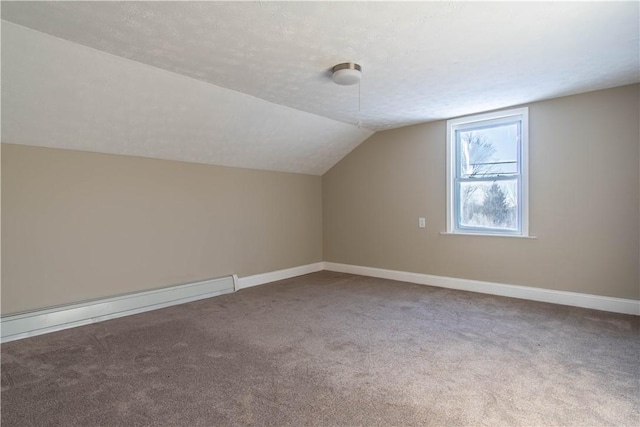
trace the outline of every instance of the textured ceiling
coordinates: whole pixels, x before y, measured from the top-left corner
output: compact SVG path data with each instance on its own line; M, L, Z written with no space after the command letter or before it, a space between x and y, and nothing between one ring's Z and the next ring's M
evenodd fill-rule
M303 111L376 130L444 118L547 98L637 82L639 78L639 2L260 2L2 2L3 19L85 45ZM327 70L335 64L354 60L363 66L360 112L358 108L358 87L340 87L331 82Z
M2 142L82 150L239 167L321 175L373 132L368 130L268 102L263 100L54 38L35 31L4 22L2 26Z
M2 19L39 32L2 24L3 141L36 144L42 136L49 136L49 145L238 166L321 174L374 131L494 109L554 97L638 82L640 78L639 2L98 2L2 2ZM335 64L351 60L363 65L362 85L345 87L332 84L328 70Z

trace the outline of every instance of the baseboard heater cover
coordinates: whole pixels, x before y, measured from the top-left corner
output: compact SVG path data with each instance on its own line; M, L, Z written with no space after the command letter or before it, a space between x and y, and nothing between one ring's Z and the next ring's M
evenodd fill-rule
M2 343L102 321L153 310L234 292L237 287L237 276L233 275L219 278L139 292L49 308L0 317L0 342Z

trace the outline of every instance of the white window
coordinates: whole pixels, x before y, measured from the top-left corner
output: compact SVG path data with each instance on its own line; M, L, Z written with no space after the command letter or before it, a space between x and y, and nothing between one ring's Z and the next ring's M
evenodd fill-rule
M447 121L447 232L454 233L515 235L528 236L528 108L516 109L470 116Z

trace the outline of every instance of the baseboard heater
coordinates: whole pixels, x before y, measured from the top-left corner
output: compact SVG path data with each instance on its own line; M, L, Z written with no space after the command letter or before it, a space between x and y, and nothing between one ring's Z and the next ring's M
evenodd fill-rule
M234 292L237 287L237 276L224 277L122 295L19 313L0 317L0 342L2 343L102 321L135 314Z

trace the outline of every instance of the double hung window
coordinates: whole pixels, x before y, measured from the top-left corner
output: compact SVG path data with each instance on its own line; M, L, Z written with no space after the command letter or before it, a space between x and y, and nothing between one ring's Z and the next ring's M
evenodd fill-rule
M528 108L516 109L464 117L447 121L447 225L449 233L516 235L528 236Z

